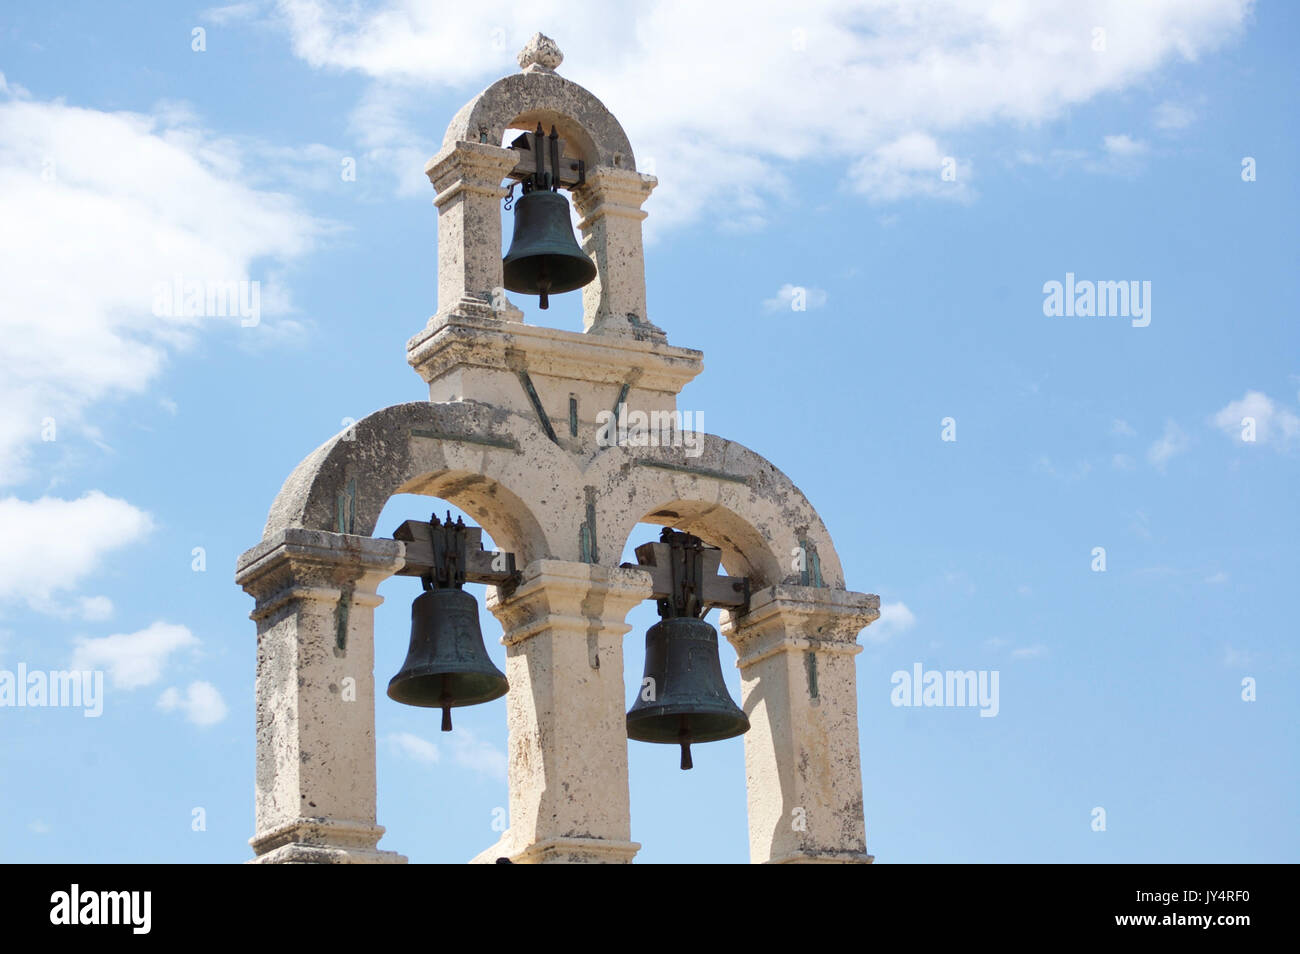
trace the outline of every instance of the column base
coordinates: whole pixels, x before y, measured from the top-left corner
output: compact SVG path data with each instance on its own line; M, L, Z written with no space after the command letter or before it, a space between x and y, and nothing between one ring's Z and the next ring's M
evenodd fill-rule
M642 845L634 842L621 842L595 838L574 837L570 838L550 838L521 848L511 843L508 832L497 844L482 852L472 860L471 864L488 864L497 863L503 858L514 864L552 864L559 863L582 864L630 864Z
M765 862L767 864L871 864L874 860L874 856L864 853L827 850L810 850L791 853Z
M409 860L396 852L373 849L369 851L318 846L301 843L289 843L248 861L247 864L406 864Z
M299 818L261 833L249 841L257 856L248 863L266 864L285 863L361 864L392 863L407 864L407 858L395 852L377 849L377 844L386 829L373 823L342 819L320 818Z

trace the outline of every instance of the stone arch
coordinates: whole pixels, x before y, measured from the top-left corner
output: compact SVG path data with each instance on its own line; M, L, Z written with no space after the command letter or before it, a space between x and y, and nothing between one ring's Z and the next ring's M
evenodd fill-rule
M534 72L515 74L498 80L464 105L447 127L442 144L444 151L459 142L474 142L500 146L505 130L517 122L531 126L540 121L548 131L551 123L590 169L602 165L635 172L635 160L631 145L621 125L600 100L581 86L554 73Z
M515 554L520 565L552 555L561 539L577 536L577 527L564 524L566 517L582 511L580 474L569 458L533 425L507 411L477 402L432 403L425 401L392 406L373 413L320 446L291 473L274 502L264 530L264 539L287 527L370 536L375 533L377 519L388 499L399 492L437 496L464 510L484 527L498 546ZM539 503L534 492L539 471L556 476L548 507Z
M656 523L690 532L723 550L723 559L731 574L749 576L754 589L781 583L811 585L844 590L842 567L827 528L809 501L787 476L759 454L738 443L706 433L698 457L686 458L679 447L612 447L602 452L587 469L586 482L597 487L597 524L612 553L621 552L638 522ZM794 549L804 547L814 571L807 579L794 566Z

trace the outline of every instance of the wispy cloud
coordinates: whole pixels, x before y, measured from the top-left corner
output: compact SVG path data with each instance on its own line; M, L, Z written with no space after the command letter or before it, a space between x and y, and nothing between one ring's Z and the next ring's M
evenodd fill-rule
M429 765L438 764L442 761L445 748L453 764L463 767L473 772L503 781L506 776L506 755L502 750L481 739L466 727L457 727L454 733L443 738L440 745L413 733L399 732L388 734L387 740L394 751L401 756L421 764Z
M109 554L142 540L153 528L151 516L125 501L94 490L75 500L45 497L30 502L16 497L0 498L0 527L4 527L5 543L0 549L0 602L23 602L37 611L68 616L65 595L78 589L105 561ZM112 602L104 596L90 596L71 604L78 616L91 621L106 619L112 613Z
M171 354L192 346L208 328L231 321L156 314L155 289L180 277L192 282L262 281L262 324L241 330L247 338L264 332L274 314L289 308L287 292L270 281L272 268L299 259L318 245L330 227L309 214L283 191L261 190L249 184L268 163L248 160L250 147L205 130L185 103L164 103L152 114L101 111L20 96L0 97L0 201L6 224L0 231L0 368L0 485L27 479L31 449L57 429L56 449L76 435L87 414L109 401L141 393L161 372Z
M1164 101L1157 105L1153 111L1152 122L1156 128L1166 131L1182 130L1196 121L1197 115L1195 110L1189 106L1169 101Z
M1241 668L1253 665L1258 657L1256 653L1249 651L1235 648L1230 645L1226 645L1223 660L1224 665L1230 668Z
M199 641L188 628L182 625L156 622L145 629L127 634L116 634L100 638L79 637L75 642L71 668L78 670L106 669L113 687L123 689L134 689L153 684L159 680L170 657L179 650L197 648Z
M189 684L183 693L175 688L167 688L159 698L157 705L163 711L181 711L187 720L196 725L207 727L220 722L227 716L228 708L218 689L207 681L196 681Z
M826 304L828 297L827 292L821 288L800 286L787 283L779 288L773 297L766 299L762 302L763 309L768 312L811 310L822 307Z
M912 628L916 621L916 617L904 602L881 603L878 619L864 630L862 638L875 643L883 643Z
M1172 421L1167 421L1163 435L1149 446L1147 453L1147 458L1150 464L1160 471L1164 471L1168 462L1174 457L1186 451L1189 445L1187 436L1176 423Z
M1247 443L1252 435L1255 443L1272 445L1276 448L1290 448L1300 442L1300 416L1260 391L1250 390L1240 399L1231 402L1211 417L1211 424L1226 435L1242 443Z
M911 132L881 145L852 165L847 182L848 188L878 203L894 202L915 197L939 198L967 202L974 196L970 186L971 166L968 161L959 161L940 147L934 138L924 133Z
M435 86L470 90L517 68L512 58L535 28L546 25L568 57L559 70L599 95L625 126L639 158L654 157L660 185L650 202L650 229L685 225L702 217L759 223L800 163L841 161L854 190L873 201L967 196L967 178L959 161L956 181L941 180L939 164L953 140L983 127L1041 123L1093 98L1133 87L1171 63L1196 59L1240 36L1249 10L1246 0L1212 0L1192 6L1173 0L1107 6L1070 2L1000 5L948 3L918 4L902 0L866 5L820 2L766 9L760 18L740 0L685 6L674 0L651 0L631 8L585 0L561 5L545 0L522 20L506 4L490 1L448 10L421 0L388 0L368 8L340 0L282 0L281 9L295 53L314 68L352 71L370 79L378 96L394 104L394 119L367 146L398 161L403 182L412 175L408 165L430 136L419 112L422 98L406 94ZM1098 22L1107 23L1108 48L1094 51L1091 32Z

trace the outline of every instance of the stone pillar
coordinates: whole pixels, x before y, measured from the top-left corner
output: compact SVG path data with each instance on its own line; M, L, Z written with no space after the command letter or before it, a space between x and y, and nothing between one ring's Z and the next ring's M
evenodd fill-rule
M650 322L647 315L642 223L647 214L640 208L658 182L654 177L613 167L603 167L588 171L585 185L572 191L575 207L581 218L578 226L582 234L583 249L596 261L598 277L583 289L584 313L584 331L628 335L665 340L663 332Z
M474 859L489 864L504 856L516 863L629 863L640 846L631 842L622 641L630 626L624 620L629 609L651 595L650 575L640 570L541 559L526 567L520 585L510 595L490 597L487 604L502 624L507 652L509 751L509 828L497 844Z
M823 862L870 863L866 847L858 735L855 660L858 632L878 616L879 597L839 590L777 584L753 594L745 616L723 615L723 632L737 649L742 677L742 705L752 724L745 741L751 860L755 863Z
M384 831L376 822L375 704L373 674L373 611L382 601L376 586L404 564L404 546L396 541L293 528L282 530L241 556L235 580L257 601L252 615L258 631L256 691L257 718L256 835L251 841L258 862L358 863L405 862L404 856L375 847Z
M445 149L427 163L425 171L436 190L435 204L438 209L438 317L454 313L469 316L520 319L523 313L507 303L499 312L494 310L493 290L503 287L501 232L501 203L508 191L501 184L519 158L512 150L491 144L460 141Z

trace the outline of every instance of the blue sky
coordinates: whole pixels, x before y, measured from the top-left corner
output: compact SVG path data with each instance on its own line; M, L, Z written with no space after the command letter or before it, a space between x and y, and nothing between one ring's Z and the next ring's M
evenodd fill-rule
M559 72L591 88L625 124L640 163L661 180L646 208L649 314L675 344L704 350L706 370L680 396L712 432L745 444L784 469L819 510L836 542L850 589L880 594L883 618L863 633L858 679L867 840L878 861L1294 861L1298 858L1294 591L1299 560L1300 346L1296 317L1299 10L1282 2L807 5L797 13L650 3L620 12L580 3L482 4L441 17L438 4L397 1L358 6L306 1L231 6L8 3L0 23L0 672L96 666L107 673L102 717L60 708L0 708L0 861L244 861L252 832L255 629L232 573L237 555L258 541L270 502L295 464L351 418L427 395L403 348L436 309L436 214L422 168L460 104L502 74L535 29L554 37L567 56ZM504 703L460 711L452 738L438 734L435 715L381 699L377 711L380 843L420 862L465 860L495 841L493 809L506 804ZM644 862L747 860L742 741L698 746L692 773L677 772L672 747L630 745L633 830ZM923 668L999 671L1000 712L891 705L891 674ZM175 276L260 282L260 322L154 315L153 288ZM1044 283L1077 280L1150 282L1150 320L1046 317ZM381 687L405 656L412 581L392 579L376 616L376 681ZM635 610L626 644L629 700L640 673L650 603ZM406 495L388 503L380 533L443 505ZM525 320L579 329L578 295ZM502 662L498 624L484 613L489 649ZM791 310L786 286L807 289L808 310ZM724 670L738 699L734 652L723 646Z

